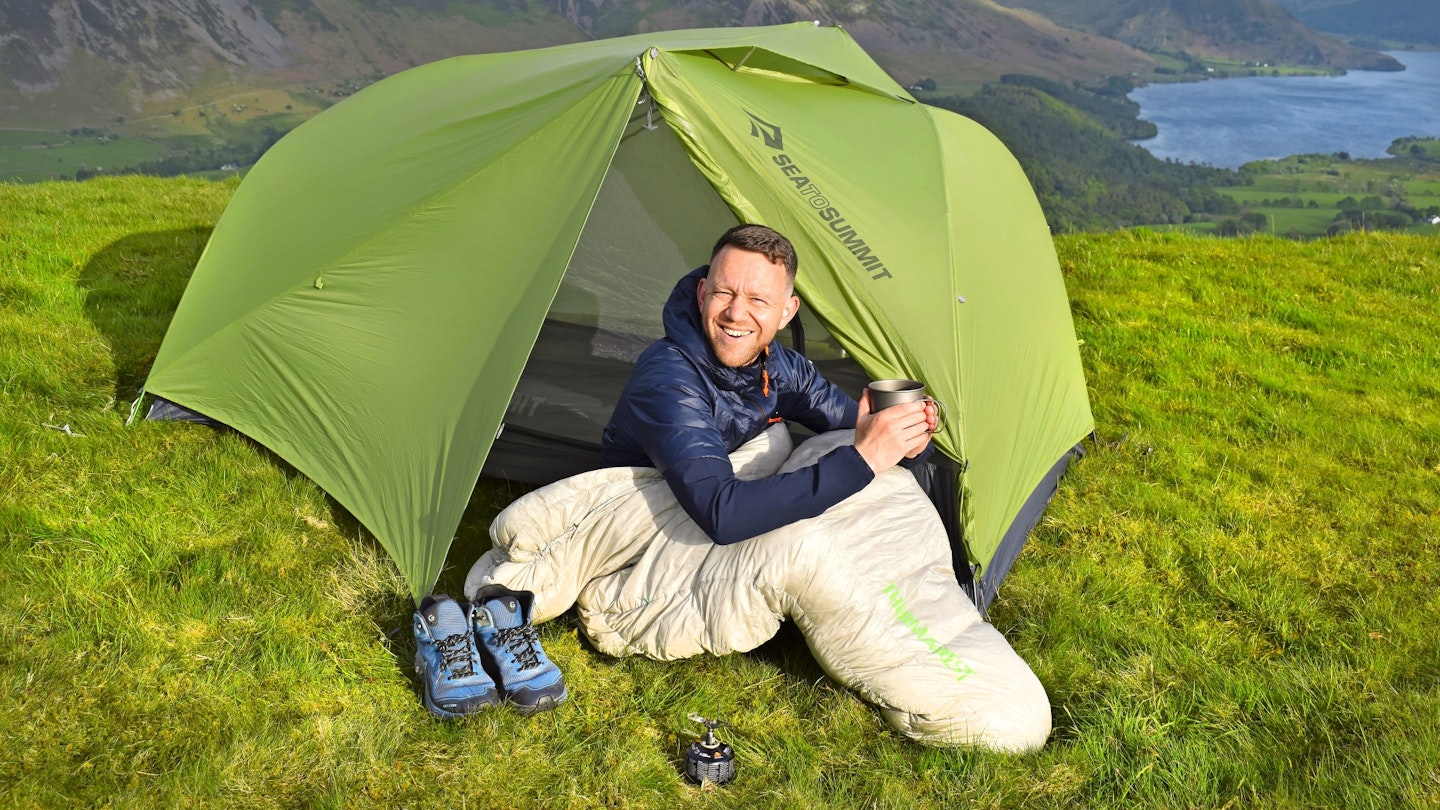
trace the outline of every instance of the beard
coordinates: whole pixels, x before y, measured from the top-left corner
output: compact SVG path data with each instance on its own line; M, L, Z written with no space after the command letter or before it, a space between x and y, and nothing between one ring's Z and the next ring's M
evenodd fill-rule
M726 334L719 325L712 323L707 325L707 338L714 356L724 367L739 368L753 364L764 350L774 338L775 333L753 332L741 339L736 339Z

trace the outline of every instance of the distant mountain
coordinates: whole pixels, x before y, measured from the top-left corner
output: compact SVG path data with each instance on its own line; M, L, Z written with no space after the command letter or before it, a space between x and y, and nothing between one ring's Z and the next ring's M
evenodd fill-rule
M988 0L720 0L560 0L567 16L589 36L604 37L660 29L706 26L755 25L811 20L844 26L877 62L903 84L930 77L943 87L973 86L998 79L1002 74L1020 72L1067 80L1098 80L1108 76L1153 69L1155 59L1123 43L1060 26L1040 16Z
M1007 4L1037 12L1061 24L1108 37L1145 51L1205 58L1222 58L1272 64L1291 64L1377 70L1400 70L1404 67L1386 55L1349 44L1337 38L1310 30L1279 4L1270 0L1004 0ZM1437 0L1414 0L1434 5ZM1378 5L1358 2L1354 5Z
M158 110L187 101L214 100L241 89L339 81L348 83L461 53L555 44L581 38L575 27L554 13L494 12L495 3L452 4L470 14L434 14L418 10L416 2L391 4L365 0L0 0L0 121L10 126L71 126Z
M1433 46L1440 46L1440 4L1433 0L1276 0L1304 24L1316 30L1354 39Z
M1386 68L1388 58L1309 31L1269 0L1012 0L1005 6L989 0L392 0L0 0L0 126L72 127L157 115L257 88L304 87L315 97L339 96L388 73L453 55L521 49L656 30L708 26L758 25L813 20L842 25L902 84L930 79L943 91L960 91L1018 73L1059 80L1093 82L1115 75L1151 73L1157 62L1147 51L1314 65Z
M0 0L0 121L9 126L72 126L160 112L245 89L336 82L355 87L391 72L453 55L521 49L654 30L707 26L761 25L813 19L842 25L902 83L929 77L947 86L977 85L1011 72L1085 79L1151 69L1154 59L1120 42L1063 28L1040 17L983 0L881 0L869 3L828 0L550 0L165 0Z

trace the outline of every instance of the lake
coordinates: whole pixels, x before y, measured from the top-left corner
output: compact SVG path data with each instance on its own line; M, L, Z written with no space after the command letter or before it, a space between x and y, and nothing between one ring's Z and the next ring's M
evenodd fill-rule
M1157 124L1158 136L1135 143L1159 157L1232 169L1252 160L1279 158L1295 154L1348 152L1354 158L1387 157L1385 150L1396 138L1411 136L1440 136L1440 52L1397 51L1388 53L1407 66L1402 72L1352 71L1343 76L1279 77L1242 77L1183 83L1153 84L1133 90L1128 96L1141 105L1139 117Z

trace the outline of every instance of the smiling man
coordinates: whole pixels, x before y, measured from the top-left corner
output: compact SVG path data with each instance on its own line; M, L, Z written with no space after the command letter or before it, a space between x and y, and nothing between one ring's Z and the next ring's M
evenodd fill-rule
M867 393L857 402L823 377L806 358L776 342L775 336L797 313L800 303L793 290L798 260L789 239L766 226L738 225L719 237L709 263L681 279L666 304L663 317L666 336L643 351L602 438L602 460L609 466L647 466L659 469L686 512L719 545L737 542L821 513L865 486L879 473L926 451L935 423L934 406L919 402L896 405L872 415ZM736 477L728 455L776 422L791 420L815 432L855 428L855 443L834 449L810 467L747 482Z

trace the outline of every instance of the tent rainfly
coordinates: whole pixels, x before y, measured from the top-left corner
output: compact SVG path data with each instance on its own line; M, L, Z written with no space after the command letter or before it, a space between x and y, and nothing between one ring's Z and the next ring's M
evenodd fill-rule
M152 418L178 414L223 423L263 444L321 486L371 531L395 559L418 600L433 588L481 471L544 483L598 464L599 436L639 350L661 334L660 307L678 277L704 262L721 231L739 221L767 224L792 238L801 259L797 290L804 314L787 339L857 397L865 378L920 378L949 408L928 487L952 534L958 576L983 610L1093 424L1066 293L1044 216L1019 164L996 138L969 119L918 102L878 67L841 28L799 25L661 32L527 51L451 58L388 76L282 137L246 177L212 233L145 383Z

